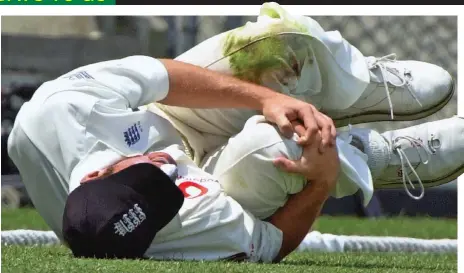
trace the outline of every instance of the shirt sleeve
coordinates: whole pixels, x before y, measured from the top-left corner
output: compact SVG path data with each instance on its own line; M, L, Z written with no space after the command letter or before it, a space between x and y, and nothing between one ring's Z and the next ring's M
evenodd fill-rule
M131 56L125 58L92 64L78 68L60 77L53 81L49 82L50 85L56 85L54 89L58 92L64 92L68 90L87 93L101 100L120 101L124 102L125 106L129 108L135 108L164 99L167 95L169 90L169 78L168 73L163 63L157 59L146 56Z
M279 229L270 223L256 219L255 222L253 236L253 245L254 249L252 254L250 256L250 261L255 262L261 262L270 263L274 261L278 254L281 248L283 239L283 232Z

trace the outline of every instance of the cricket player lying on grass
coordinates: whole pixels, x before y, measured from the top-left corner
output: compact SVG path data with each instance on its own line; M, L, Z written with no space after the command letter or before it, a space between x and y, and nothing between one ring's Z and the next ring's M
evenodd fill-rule
M70 248L75 255L81 257L148 257L158 259L230 259L271 262L280 260L297 247L310 228L335 183L339 168L335 145L326 145L324 154L319 154L323 136L331 143L335 141L335 129L330 119L313 110L309 104L260 86L196 66L172 60L160 60L143 56L133 56L127 58L88 65L72 71L56 79L42 84L30 100L21 107L8 140L8 153L18 169L33 204L49 226ZM302 162L302 172L311 182L268 222L257 219L224 193L216 179L202 170L185 154L181 136L163 115L136 108L154 101L188 107L223 107L242 108L262 112L268 120L282 126L301 120L306 128L316 123L315 117L323 121L319 123L322 128L328 127L329 135L321 136L317 126L315 131L302 129L300 143L306 147L308 159Z
M333 122L307 103L254 84L196 66L171 60L160 60L143 56L132 57L93 64L76 69L54 80L44 83L20 109L8 141L8 153L18 168L32 202L51 229L65 242L77 257L112 257L201 260L227 259L270 262L280 260L296 248L309 230L329 195L355 185L369 193L373 185L357 177L368 177L369 168L364 168L357 162L370 156L355 148L347 151L340 137L336 138ZM253 134L241 142L236 142L236 155L244 154L247 166L230 162L225 164L232 174L240 174L244 182L250 184L247 174L259 183L270 181L269 185L261 185L263 193L270 192L268 202L253 211L246 210L223 190L217 179L199 168L186 154L181 136L160 110L140 107L154 101L164 104L196 108L217 107L242 108L264 114L251 118L244 128L230 143ZM456 173L457 166L462 166L464 119L454 118L413 128L408 131L389 134L405 138L411 133L425 136L432 131L436 141L429 144L433 149L431 179L441 178L443 174ZM391 162L411 150L428 151L426 145L413 146L394 154L386 139L378 146L390 149L386 154ZM289 139L279 134L275 126L291 130ZM336 179L351 172L360 174L350 181ZM278 187L278 197L269 191ZM278 170L274 164L292 172ZM336 151L341 146L345 154ZM296 161L285 160L284 156ZM283 200L270 200L275 197Z

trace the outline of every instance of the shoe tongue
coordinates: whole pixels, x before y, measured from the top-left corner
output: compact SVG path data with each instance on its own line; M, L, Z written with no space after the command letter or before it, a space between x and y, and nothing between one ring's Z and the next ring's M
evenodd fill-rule
M378 177L382 174L389 164L391 156L391 150L390 146L383 136L377 132L373 130L369 129L360 129L356 128L351 130L352 140L352 145L357 148L364 152L368 157L367 163L371 172L372 177L374 178ZM362 144L362 148L358 147Z
M419 142L423 144L420 139L413 140L415 139L397 139L396 141L392 141L393 149L399 148L402 150L403 154L411 164L419 163L423 161L427 156L427 149L419 146ZM390 165L395 165L400 166L402 165L401 160L397 152L395 152L391 160ZM384 137L388 138L389 136L388 134L384 134ZM417 140L417 143L412 142Z

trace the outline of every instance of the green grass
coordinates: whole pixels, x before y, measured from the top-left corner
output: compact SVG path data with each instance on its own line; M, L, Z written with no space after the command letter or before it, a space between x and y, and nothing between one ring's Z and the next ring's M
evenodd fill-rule
M307 272L434 272L457 272L457 254L440 255L424 254L370 253L295 253L289 256L281 264L263 264L216 262L181 262L165 261L161 262L149 261L109 260L77 259L73 258L65 247L38 247L2 246L2 272L96 272L221 272L248 272L259 273L284 272L288 273ZM321 217L315 225L315 229L324 233L355 235L406 236L420 238L457 238L457 221L452 219L416 218L364 219L348 217ZM47 226L34 210L26 209L18 210L2 210L2 230L17 229L21 228L47 230Z

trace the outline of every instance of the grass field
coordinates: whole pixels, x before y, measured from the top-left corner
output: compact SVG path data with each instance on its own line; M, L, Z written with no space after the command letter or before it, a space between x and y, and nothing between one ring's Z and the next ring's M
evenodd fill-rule
M74 259L65 247L36 247L2 246L1 268L3 272L79 272L132 272L183 272L249 272L260 273L283 272L289 273L306 272L434 272L457 272L457 254L435 255L428 254L376 253L294 253L279 264L264 264L213 262L170 262ZM402 236L431 239L436 238L457 238L457 221L448 219L415 218L364 219L345 217L321 217L314 228L324 233L351 235ZM2 230L21 229L32 229L47 230L46 225L34 210L28 209L2 210Z

